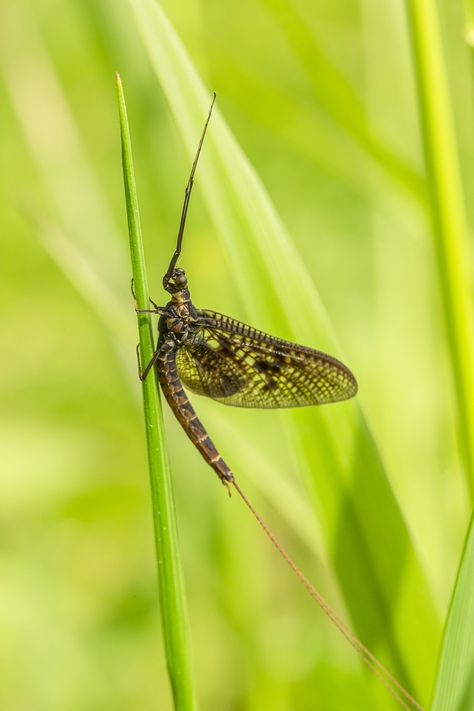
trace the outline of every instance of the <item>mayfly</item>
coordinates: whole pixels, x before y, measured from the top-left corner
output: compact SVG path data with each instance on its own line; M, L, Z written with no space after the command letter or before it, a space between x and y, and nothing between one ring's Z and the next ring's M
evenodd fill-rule
M167 401L189 437L225 485L233 484L235 480L233 473L218 452L195 412L184 390L183 385L194 393L207 396L224 404L250 408L284 408L324 404L353 397L357 391L356 379L348 368L336 359L321 352L274 337L229 317L213 311L196 308L192 303L184 269L176 266L181 250L190 197L194 181L194 175L214 103L214 96L188 180L180 223L176 248L163 279L163 287L172 297L166 306L145 310L159 315L157 348L151 360L140 375L143 380L156 363L159 380Z
M315 600L365 662L377 675L404 708L423 709L339 618L298 567L267 526L238 484L232 471L218 451L191 404L183 386L195 393L207 396L221 403L240 407L272 409L318 405L350 399L357 393L357 381L348 367L335 358L319 351L272 336L225 315L209 310L196 308L192 302L184 269L176 266L181 253L188 208L197 165L215 101L214 94L187 183L175 250L163 279L163 287L170 296L169 302L163 308L150 299L153 309L136 309L137 313L151 313L159 316L157 345L151 360L139 374L142 381L155 366L162 390L174 414L193 443L227 488L234 487L274 545Z

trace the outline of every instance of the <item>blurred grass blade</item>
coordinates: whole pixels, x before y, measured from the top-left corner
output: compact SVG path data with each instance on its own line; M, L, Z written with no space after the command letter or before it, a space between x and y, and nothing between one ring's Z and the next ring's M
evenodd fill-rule
M431 711L471 711L474 707L474 515L469 527L454 589L445 631L436 684L434 698Z
M172 686L175 706L178 711L190 711L196 708L191 668L191 654L182 575L178 549L177 534L171 481L167 456L160 396L154 368L143 383L143 396L150 475L159 583L161 615L168 668ZM132 159L131 145L125 101L121 81L117 74L117 86L122 147L122 158L133 277L138 308L149 308L145 263ZM138 318L141 360L145 365L152 357L154 350L150 318L149 314L140 314Z
M468 246L463 197L449 93L442 53L441 38L436 6L433 0L409 0L407 4L409 25L417 80L420 120L425 153L427 183L430 191L430 202L441 295L443 304L456 401L459 432L459 443L467 486L473 499L474 491L474 342L473 338L469 266L470 258Z
M40 181L54 211L76 249L86 256L97 273L97 277L120 299L127 255L112 210L103 191L94 166L88 159L74 113L71 109L48 50L24 2L2 5L1 27L3 31L0 44L1 67L9 95L32 155L40 168ZM41 212L34 202L33 211Z
M299 8L290 5L284 0L264 0L263 4L267 7L273 19L287 40L299 62L307 80L311 85L315 98L341 129L373 159L392 181L398 189L414 198L420 203L424 202L424 187L419 173L376 135L368 123L365 108L347 79L318 42L316 37L309 27Z
M358 635L375 653L379 650L387 666L416 697L427 699L431 691L439 636L439 626L429 587L398 505L386 477L381 457L366 422L357 405L349 403L323 409L312 408L288 416L293 423L292 440L301 453L301 462L322 526L326 547ZM217 231L229 254L232 274L254 325L301 342L310 342L335 354L339 350L321 302L302 260L296 252L260 181L217 110L208 135L198 180ZM168 19L154 0L131 0L138 24L162 88L168 100L191 158L210 97ZM238 476L245 474L233 464Z

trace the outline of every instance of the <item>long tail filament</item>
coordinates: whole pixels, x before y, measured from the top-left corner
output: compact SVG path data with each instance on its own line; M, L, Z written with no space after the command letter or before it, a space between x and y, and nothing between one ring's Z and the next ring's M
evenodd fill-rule
M333 623L365 663L374 673L403 708L410 710L426 711L357 637L342 621L331 607L303 573L274 535L266 523L257 512L243 491L234 479L230 482L246 505L274 546L315 601L326 615Z

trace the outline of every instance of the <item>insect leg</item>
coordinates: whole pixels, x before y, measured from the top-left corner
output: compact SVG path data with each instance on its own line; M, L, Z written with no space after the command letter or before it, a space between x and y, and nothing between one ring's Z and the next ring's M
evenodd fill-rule
M191 192L193 185L195 172L207 129L216 97L214 92L212 101L199 143L185 191L185 195L180 222L176 248L166 273L163 279L163 287L166 289L174 270L177 261L181 253L182 242Z
M140 354L140 344L137 344L136 350L138 367L138 374L141 381L145 380L152 367L154 366L158 359L159 353L159 349L157 348L152 357L150 361L147 365L143 371L142 370Z
M151 297L149 297L149 302L153 305L154 309L138 309L137 306L136 297L134 287L134 279L132 276L131 283L131 291L133 298L135 306L135 313L160 313L160 309L163 308L157 305Z

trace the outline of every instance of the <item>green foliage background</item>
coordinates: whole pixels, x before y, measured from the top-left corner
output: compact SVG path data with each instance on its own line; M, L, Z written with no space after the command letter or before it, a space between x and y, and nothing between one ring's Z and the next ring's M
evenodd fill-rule
M177 0L160 3L206 87L217 92L220 117L213 118L193 196L183 258L196 305L215 309L318 348L338 347L360 382L358 402L298 414L239 411L195 397L195 405L239 480L309 576L376 654L428 705L445 622L471 511L467 468L462 463L470 431L460 428L459 399L445 311L446 278L430 218L430 169L425 172L415 70L406 10L400 3L370 0L202 2ZM0 608L1 650L0 706L9 709L172 709L161 639L143 422L134 351L137 336L131 300L114 72L120 70L126 91L151 293L160 302L162 276L172 251L192 152L206 111L194 96L189 73L165 62L167 31L136 20L148 2L25 0L0 9L1 194L2 278L0 285L2 332ZM395 705L295 582L237 500L228 500L217 480L166 411L166 421L200 708L208 710L395 709ZM474 154L471 69L463 4L444 0L439 6L444 53L464 191L470 195ZM269 194L262 194L220 121L224 119ZM284 229L272 221L272 202L292 240L288 249ZM156 77L145 42L157 48Z

